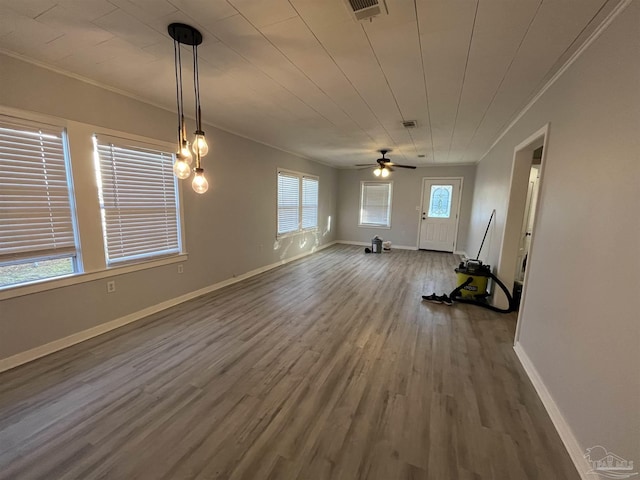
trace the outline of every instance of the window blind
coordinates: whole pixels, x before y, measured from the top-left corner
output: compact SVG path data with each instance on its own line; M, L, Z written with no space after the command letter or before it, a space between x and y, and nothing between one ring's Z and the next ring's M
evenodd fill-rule
M277 222L277 233L281 234L299 231L300 213L299 205L300 203L300 181L297 175L285 172L278 172L278 179Z
M391 182L362 182L360 217L360 224L365 225L386 226L390 226L390 218L391 210L390 206L391 200Z
M94 141L98 161L100 199L107 264L128 261L180 252L179 211L177 196L177 187L172 168L173 154L151 149L127 145L126 140L116 143L107 137L97 136Z
M75 257L77 253L72 205L70 194L70 179L67 168L63 128L17 121L8 117L0 117L0 264L18 263L22 260L37 260L64 256Z
M302 181L302 229L314 228L318 226L318 178L303 176Z

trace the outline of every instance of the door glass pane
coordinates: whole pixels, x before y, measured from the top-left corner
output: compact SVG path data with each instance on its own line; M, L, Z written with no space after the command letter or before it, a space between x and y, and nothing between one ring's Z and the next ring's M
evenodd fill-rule
M428 213L428 217L435 218L450 218L451 210L452 185L432 185L431 187L429 211Z

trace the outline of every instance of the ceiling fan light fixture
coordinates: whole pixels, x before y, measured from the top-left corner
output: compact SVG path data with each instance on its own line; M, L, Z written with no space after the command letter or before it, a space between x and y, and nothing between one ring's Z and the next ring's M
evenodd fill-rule
M388 177L390 173L389 169L386 168L386 167L381 170L381 176L384 178Z
M374 168L373 174L377 177L379 177L381 175L382 171L383 170L379 167L378 166L375 170Z

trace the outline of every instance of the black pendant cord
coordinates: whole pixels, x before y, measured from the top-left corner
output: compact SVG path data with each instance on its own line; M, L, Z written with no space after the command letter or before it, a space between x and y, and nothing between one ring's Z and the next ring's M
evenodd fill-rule
M181 64L179 46L179 42L174 39L174 62L175 68L176 90L176 98L178 114L178 144L180 151L182 146L182 114L183 110L182 97L182 79Z
M197 130L202 132L201 111L200 97L199 80L199 69L198 50L196 44L193 47L194 71L194 87L196 99Z
M180 120L181 138L180 143L182 149L183 140L186 140L186 134L184 126L184 110L183 87L182 69L180 43L178 43L178 58L179 68L180 100L180 107L179 111L180 115Z
M199 73L198 62L197 45L193 45L193 61L194 69L194 89L196 108L196 134L200 136L202 131L201 124L201 113L199 91ZM201 169L201 162L200 147L198 144L196 150L196 168Z

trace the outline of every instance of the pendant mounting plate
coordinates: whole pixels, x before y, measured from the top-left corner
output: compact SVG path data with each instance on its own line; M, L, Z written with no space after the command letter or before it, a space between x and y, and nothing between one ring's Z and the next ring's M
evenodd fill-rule
M185 24L179 23L173 23L168 26L168 33L172 38L181 44L196 46L201 44L203 40L202 34L195 28Z

